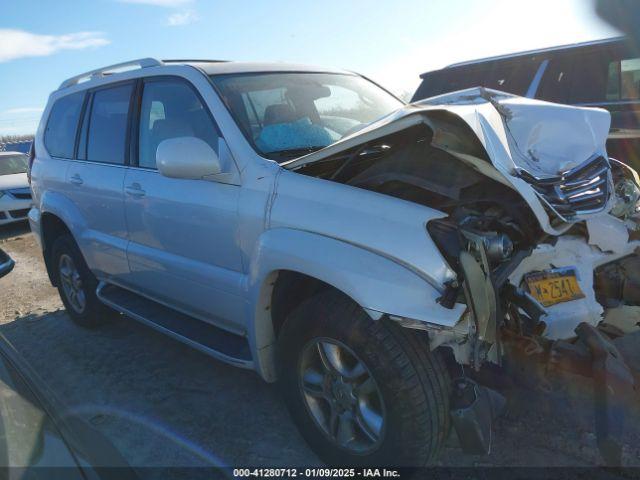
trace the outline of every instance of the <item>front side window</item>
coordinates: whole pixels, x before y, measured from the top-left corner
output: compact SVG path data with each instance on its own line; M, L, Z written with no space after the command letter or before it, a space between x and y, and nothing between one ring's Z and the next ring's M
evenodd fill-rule
M114 164L125 164L125 151L128 122L129 105L134 84L130 83L113 87L98 90L94 92L89 113L87 128L88 132L86 143L86 160Z
M168 139L187 136L199 138L207 143L217 152L218 148L218 135L217 130L206 108L192 88L184 81L177 79L150 80L145 83L143 91L140 118L138 166L146 168L156 168L156 151L161 142Z
M26 155L20 154L14 155L0 155L0 176L5 175L10 175L15 174L26 173L28 166L28 160Z
M77 128L84 97L84 92L80 92L62 97L55 102L51 110L44 135L44 140L45 146L49 154L54 157L67 158L73 158L75 142Z
M317 73L278 73L217 74L211 77L217 91L248 140L261 155L281 162L327 146L403 106L402 102L371 82L357 75Z

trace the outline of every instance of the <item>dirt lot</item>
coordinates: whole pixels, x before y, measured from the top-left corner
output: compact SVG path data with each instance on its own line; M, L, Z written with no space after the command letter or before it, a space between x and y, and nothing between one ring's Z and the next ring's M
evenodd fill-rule
M14 258L17 265L11 274L0 281L0 330L24 356L66 404L108 436L133 466L200 466L222 464L234 466L302 466L319 465L319 461L304 443L290 420L274 386L264 383L256 374L225 365L126 318L121 318L96 330L84 330L74 325L65 314L56 291L49 283L37 244L25 225L0 228L0 246ZM452 436L441 465L593 466L599 461L592 424L591 409L586 393L570 396L542 396L528 391L512 390L507 413L497 422L493 452L487 457L464 456ZM625 454L625 464L640 465L640 428L635 420L630 422Z

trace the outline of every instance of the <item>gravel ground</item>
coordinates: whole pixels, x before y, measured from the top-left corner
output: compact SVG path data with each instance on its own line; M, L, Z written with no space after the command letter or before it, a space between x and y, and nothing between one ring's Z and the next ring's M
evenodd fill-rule
M56 290L49 283L38 246L25 224L0 228L0 246L16 260L15 270L0 281L0 330L70 409L86 419L113 441L133 466L202 466L222 464L234 466L313 466L321 464L296 431L274 386L265 383L254 373L225 365L133 321L123 317L95 330L85 330L74 325L64 312ZM587 385L576 383L570 395L545 396L529 391L513 389L510 393L507 411L497 422L492 453L485 457L463 456L453 435L442 457L441 465L471 466L592 466L600 462L593 431ZM631 419L629 425L625 448L625 464L640 465L640 430L637 419Z

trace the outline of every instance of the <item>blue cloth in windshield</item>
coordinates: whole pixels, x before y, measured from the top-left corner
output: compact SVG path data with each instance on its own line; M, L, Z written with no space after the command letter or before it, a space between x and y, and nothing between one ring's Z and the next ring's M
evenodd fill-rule
M312 147L324 147L338 140L341 137L336 133L330 131L319 125L313 124L308 117L305 117L289 123L279 123L265 126L260 133L256 140L256 144L259 149L266 153L284 150Z

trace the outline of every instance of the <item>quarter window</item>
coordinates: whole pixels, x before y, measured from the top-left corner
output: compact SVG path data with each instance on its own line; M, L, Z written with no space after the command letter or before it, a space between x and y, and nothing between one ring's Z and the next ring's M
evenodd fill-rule
M218 135L217 130L206 108L192 88L184 81L177 79L165 79L161 80L152 80L145 83L142 98L139 133L139 147L138 166L146 168L156 168L156 152L159 145L162 141L173 138L188 136L199 138L207 143L217 152L218 148Z
M51 156L65 158L73 158L76 133L84 96L84 92L80 92L62 97L55 102L51 110L45 131L44 140L46 148Z
M626 100L634 100L640 98L640 58L626 58L619 52L604 51L584 55L576 60L571 89L571 103L596 103Z
M89 114L88 127L88 135L86 145L86 160L116 164L125 164L125 151L127 132L129 107L133 84L127 84L98 90L94 92Z
M640 58L633 58L631 59L625 59L618 61L613 61L609 63L606 96L606 100L613 101L635 99L640 98Z

